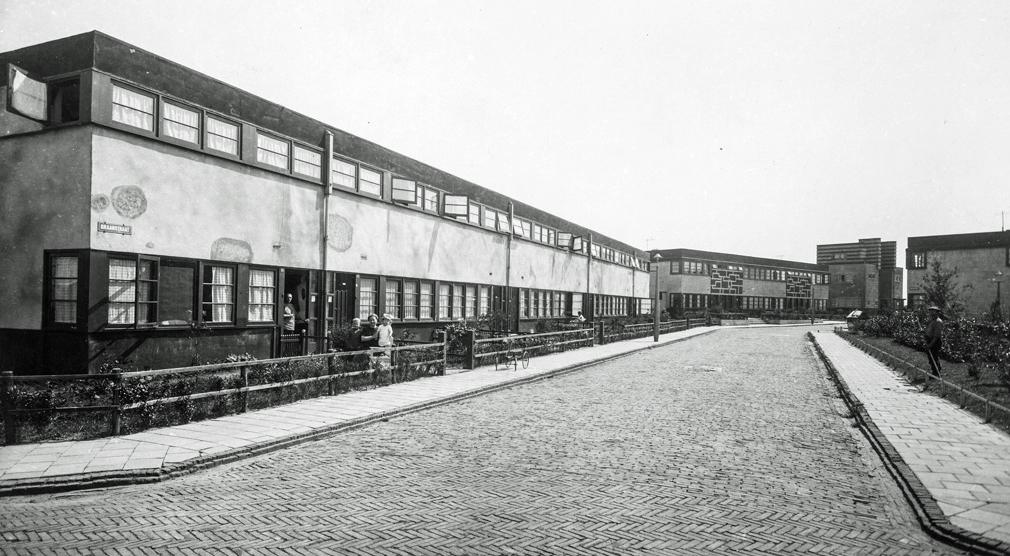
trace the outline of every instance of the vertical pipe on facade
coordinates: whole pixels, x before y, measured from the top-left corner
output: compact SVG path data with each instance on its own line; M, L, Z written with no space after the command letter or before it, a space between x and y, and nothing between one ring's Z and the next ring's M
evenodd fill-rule
M584 302L589 304L593 315L596 315L597 309L593 301L591 291L591 268L593 257L592 253L593 239L592 233L587 234L588 239L587 262L587 281L586 290L587 298Z
M508 205L509 213L509 228L506 238L505 285L503 295L505 306L505 314L508 316L511 310L511 290L510 286L511 266L511 252L514 229L515 216L513 203L510 200ZM511 329L511 317L509 317L509 326Z
M331 163L333 156L333 134L329 131L325 131L325 149L323 163L321 167L323 174L322 180L324 193L322 206L321 227L321 254L320 258L322 274L321 279L323 287L323 299L325 305L326 285L326 281L328 245L328 234L329 202L331 195Z

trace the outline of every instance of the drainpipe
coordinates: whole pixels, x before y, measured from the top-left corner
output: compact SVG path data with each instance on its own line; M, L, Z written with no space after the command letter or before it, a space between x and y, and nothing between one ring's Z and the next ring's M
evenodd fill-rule
M510 280L511 274L511 251L513 238L515 215L513 202L509 201L508 207L509 213L509 229L506 238L506 252L505 289L504 293L506 314L509 322L508 327L512 329L511 309L512 309ZM516 332L518 332L518 323L519 317L517 309L516 318Z
M593 301L591 291L591 269L593 257L592 253L593 239L592 233L588 233L587 248L587 274L586 295L588 303L591 306L593 314L590 316L595 316L597 309Z
M317 318L322 324L324 335L328 336L327 323L325 316L327 303L327 290L328 244L329 203L331 196L331 163L333 155L333 134L327 129L325 136L324 156L321 167L323 175L322 183L323 187L320 244L321 251L320 256L322 293L320 297L321 302L317 307L318 314Z

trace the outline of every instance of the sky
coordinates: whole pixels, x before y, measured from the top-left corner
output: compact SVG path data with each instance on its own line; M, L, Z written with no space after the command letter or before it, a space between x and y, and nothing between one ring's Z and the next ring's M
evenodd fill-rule
M1010 205L1010 2L905 0L873 1L497 1L266 1L0 0L0 53L95 29L323 122L642 249L688 248L814 263L817 244L850 242L873 237L897 242L900 265L908 236L999 231Z

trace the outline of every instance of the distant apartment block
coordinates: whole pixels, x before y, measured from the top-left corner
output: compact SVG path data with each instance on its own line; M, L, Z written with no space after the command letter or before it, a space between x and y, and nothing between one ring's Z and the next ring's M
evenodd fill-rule
M831 278L829 293L829 304L832 309L854 309L873 310L901 308L904 304L904 286L903 279L904 269L896 266L896 241L883 241L879 238L868 238L849 243L825 244L817 245L817 263L828 267Z
M660 255L660 261L651 263L654 271L658 267L658 277L653 277L651 290L655 296L658 283L660 310L672 309L675 314L709 309L756 314L768 311L809 311L812 303L815 311L825 311L828 298L828 275L826 267L814 264L681 248L651 251L650 256Z
M966 313L972 315L987 313L1001 294L1001 285L1010 271L1010 231L909 237L906 253L906 262L908 269L909 306L919 306L928 302L922 287L923 280L935 260L947 269L957 269L957 286L965 286L960 295L960 301L964 304Z

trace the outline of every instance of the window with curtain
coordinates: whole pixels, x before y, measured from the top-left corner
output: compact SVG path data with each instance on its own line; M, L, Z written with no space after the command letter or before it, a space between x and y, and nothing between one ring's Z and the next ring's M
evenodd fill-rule
M50 259L51 279L51 313L53 322L75 324L77 320L78 276L78 256L54 256Z
M153 96L145 94L113 84L113 106L112 117L113 121L148 131L154 131L154 120L155 100Z
M450 318L451 292L450 284L439 284L438 313L438 319L445 320Z
M452 319L459 319L463 318L464 300L464 287L459 284L454 284L452 287L453 298L452 303Z
M490 302L490 288L487 286L480 286L479 293L478 312L479 316L484 316L489 314Z
M233 267L211 266L204 266L202 287L203 311L203 320L207 322L220 323L233 322L234 316L235 297L234 293L235 285L235 271Z
M275 322L274 314L276 299L276 292L275 271L250 269L249 274L249 288L248 321L253 322Z
M108 324L134 324L136 320L136 260L109 258L108 296Z
M306 148L295 145L293 147L293 171L302 175L318 179L321 177L321 154Z
M261 163L281 169L287 170L289 162L289 143L285 140L283 140L269 136L261 132L257 132L257 161Z
M528 290L522 288L519 293L520 311L521 317L529 317L529 309L528 294Z
M477 296L477 287L472 285L467 285L465 288L465 318L473 318L477 316L476 312Z
M357 168L355 164L337 158L333 158L331 162L331 178L332 184L338 186L354 190L356 189L357 175Z
M419 307L419 318L424 319L431 319L433 316L432 312L434 299L433 288L433 284L429 282L420 282Z
M385 312L394 317L395 318L402 318L400 311L400 302L401 284L399 280L387 279L385 287Z
M206 135L205 144L206 148L218 151L235 156L239 155L239 126L214 117L208 116L206 119Z
M369 315L377 313L377 283L376 279L368 278L361 278L359 285L359 317L363 319L367 319Z
M403 281L403 319L417 320L418 316L418 284L414 281Z
M380 173L361 166L359 173L359 192L377 196L382 196L382 182Z
M194 144L198 144L200 135L200 116L198 112L169 102L164 102L162 106L162 134L169 137Z

